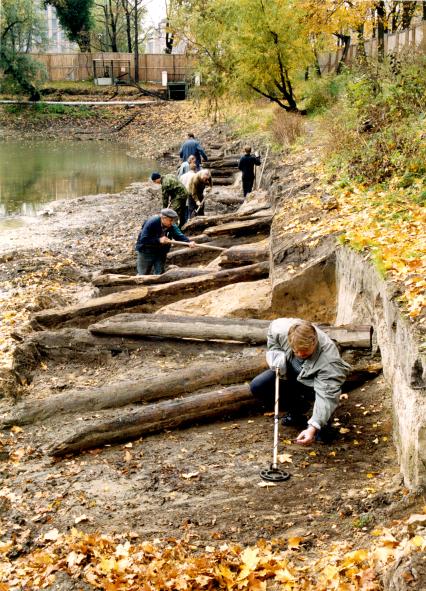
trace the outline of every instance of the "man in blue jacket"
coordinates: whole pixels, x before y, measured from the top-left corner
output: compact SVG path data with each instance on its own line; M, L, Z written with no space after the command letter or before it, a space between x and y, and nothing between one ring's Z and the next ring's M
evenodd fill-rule
M188 138L182 145L179 153L180 157L183 161L187 161L189 156L194 155L196 160L197 172L201 167L201 158L204 162L208 160L208 158L200 144L195 138L193 133L188 133Z
M154 215L144 222L140 231L135 248L137 255L137 275L150 275L153 268L155 276L164 273L167 254L171 247L171 240L186 242L190 247L194 247L196 244L188 239L180 230L176 223L178 216L174 210L169 208L163 208L159 215Z

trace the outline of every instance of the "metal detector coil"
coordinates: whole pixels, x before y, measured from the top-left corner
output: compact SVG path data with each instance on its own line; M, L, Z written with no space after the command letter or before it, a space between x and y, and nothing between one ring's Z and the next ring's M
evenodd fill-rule
M270 469L264 469L260 471L260 476L263 480L271 482L282 482L288 480L290 477L290 473L289 473L271 465Z

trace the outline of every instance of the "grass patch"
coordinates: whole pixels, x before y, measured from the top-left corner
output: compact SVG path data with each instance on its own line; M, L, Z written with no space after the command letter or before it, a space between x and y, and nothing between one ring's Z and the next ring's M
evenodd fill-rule
M44 117L49 118L61 117L65 116L80 119L85 119L98 117L107 113L105 109L94 108L84 105L76 105L76 106L56 104L51 105L41 102L35 103L10 105L6 105L4 109L6 113L16 115L23 115L29 118L35 119L39 119Z

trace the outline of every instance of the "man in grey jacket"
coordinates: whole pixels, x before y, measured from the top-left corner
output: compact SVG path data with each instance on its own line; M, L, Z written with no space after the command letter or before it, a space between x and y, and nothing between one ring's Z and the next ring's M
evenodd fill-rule
M295 318L280 318L272 322L268 331L266 360L270 368L256 377L250 384L251 391L256 398L268 402L274 400L275 369L279 367L280 377L280 390L281 406L287 413L282 420L282 424L296 426L302 429L295 442L305 445L310 444L324 432L339 402L341 387L350 369L349 365L341 359L337 347L327 334L309 322ZM305 415L313 402L312 416L308 419Z

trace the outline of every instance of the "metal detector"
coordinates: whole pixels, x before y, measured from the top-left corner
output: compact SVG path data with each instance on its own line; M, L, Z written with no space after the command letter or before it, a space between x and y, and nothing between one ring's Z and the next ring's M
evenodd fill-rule
M277 460L279 428L279 368L275 368L276 373L275 380L275 393L274 416L274 432L273 455L273 459L272 463L268 469L264 469L260 471L260 476L263 480L271 482L282 482L287 480L291 477L289 473L278 468L277 464Z

